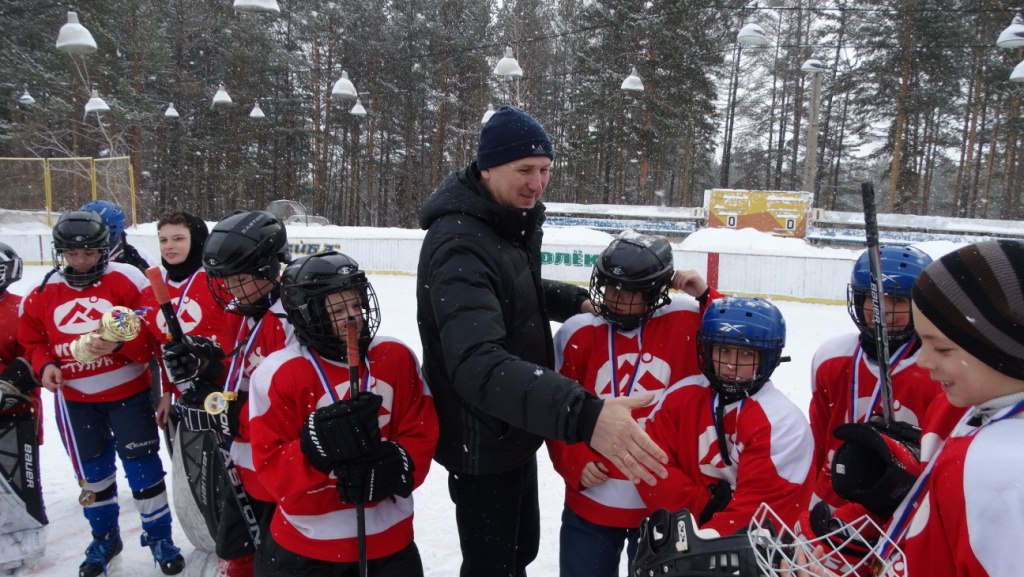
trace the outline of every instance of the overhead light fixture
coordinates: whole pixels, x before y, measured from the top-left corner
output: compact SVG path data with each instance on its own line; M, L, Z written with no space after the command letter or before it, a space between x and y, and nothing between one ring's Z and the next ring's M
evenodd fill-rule
M97 52L97 45L91 33L82 25L78 21L77 13L70 10L67 14L67 22L61 28L56 43L57 50L69 54L90 54Z
M331 95L333 99L338 100L357 98L358 94L353 84L349 78L347 71L343 70L340 77L333 86Z
M249 13L262 13L279 15L281 11L277 1L275 0L234 0L233 4L233 8L236 12Z
M165 111L164 116L170 118L179 118L179 113L175 108L173 103L170 103Z
M19 103L26 105L34 104L35 100L31 95L28 90L26 86L23 92L18 99Z
M367 112L361 103L360 99L357 96L356 102L352 109L351 108L350 114L360 117L366 116Z
M232 100L225 89L223 83L221 83L212 100L211 109L217 110L218 109L223 109L232 106L233 104Z
M1009 26L1000 33L996 42L997 47L1007 49L1015 49L1024 47L1024 14L1018 12Z
M1024 82L1024 61L1015 66L1011 73L1009 79L1014 82Z
M264 119L265 115L260 107L259 103L257 101L254 106L249 115L250 118L259 119Z
M755 23L748 23L742 27L737 36L737 43L745 47L762 47L769 45L769 40L765 32L761 26Z
M481 123L486 124L494 114L495 112L493 105L489 104L485 112L482 117Z
M636 91L640 92L644 91L644 87L641 78L637 75L636 68L632 66L631 72L623 81L620 88L627 91Z
M90 97L85 106L85 113L88 114L94 112L98 114L107 112L110 110L107 104L98 94L98 90L93 89Z
M523 76L523 72L517 61L513 56L512 47L506 47L504 57L501 58L493 70L493 74L501 76Z

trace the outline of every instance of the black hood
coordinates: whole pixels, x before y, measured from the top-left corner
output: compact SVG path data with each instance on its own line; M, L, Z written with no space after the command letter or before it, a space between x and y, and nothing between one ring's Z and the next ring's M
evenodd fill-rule
M190 248L187 258L181 263L174 265L168 263L161 257L162 264L168 274L169 279L176 282L180 282L186 279L196 270L202 266L202 260L203 246L209 234L207 224L200 217L187 213L181 213L187 221L187 226L190 232Z
M485 222L502 237L516 244L528 244L539 231L545 219L545 205L540 201L531 209L510 208L497 204L479 180L479 172L474 164L448 176L422 206L419 213L419 226L426 231L437 218L452 214L462 214L473 217Z

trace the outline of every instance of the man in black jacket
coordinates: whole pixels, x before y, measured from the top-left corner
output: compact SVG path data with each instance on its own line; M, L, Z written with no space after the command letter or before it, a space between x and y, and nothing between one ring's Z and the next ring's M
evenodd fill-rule
M579 312L593 311L584 288L541 279L540 253L545 206L538 201L547 184L554 151L546 132L536 120L519 109L504 106L483 126L475 162L446 178L420 209L420 226L428 231L420 253L417 284L418 321L423 350L423 370L438 410L440 433L435 460L449 470L449 493L455 504L463 559L461 577L522 577L539 548L539 516L536 452L544 438L586 443L605 456L632 480L655 484L657 476L664 478L666 457L631 416L631 409L651 402L652 394L601 401L555 371L550 320L562 321Z

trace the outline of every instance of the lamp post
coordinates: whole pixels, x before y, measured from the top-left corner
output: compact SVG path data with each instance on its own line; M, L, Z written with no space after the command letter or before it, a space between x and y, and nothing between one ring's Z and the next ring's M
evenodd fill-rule
M508 82L514 82L513 78L519 78L523 76L523 71L514 55L511 47L507 46L505 50L504 55L498 62L492 72L495 75L502 77L502 81L504 90L505 102L510 103L516 106L520 106L519 97L518 84L515 85L516 89L516 97L514 102L510 102L508 86Z
M763 47L768 45L769 41L762 27L755 23L748 23L741 28L737 35L732 71L730 78L729 93L726 108L726 124L723 139L723 149L720 173L720 186L727 189L729 185L729 176L731 161L731 152L739 78L739 67L742 47Z
M807 59L800 68L803 73L812 75L812 90L810 106L810 120L808 126L806 146L806 153L802 189L815 194L815 183L817 168L819 121L819 115L822 75L825 68L822 62L817 59Z

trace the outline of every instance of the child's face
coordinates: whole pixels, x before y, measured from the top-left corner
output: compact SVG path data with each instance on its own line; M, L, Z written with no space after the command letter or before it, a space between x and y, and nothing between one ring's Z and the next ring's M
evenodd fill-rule
M883 304L887 318L886 327L888 331L899 331L905 329L909 324L912 318L911 313L911 299L907 297L896 297L889 295L884 295ZM874 316L872 302L870 295L865 300L863 306L863 316L867 325L872 325L874 322Z
M967 407L980 404L991 399L1010 394L1024 391L1024 381L1014 379L999 372L982 362L949 339L928 319L914 305L913 314L915 328L922 342L917 361L918 366L930 371L931 378L939 382L950 403L958 407Z
M750 381L755 377L760 358L760 352L754 349L724 345L713 345L712 350L712 357L715 373L724 380L739 382Z
M269 281L261 279L247 273L241 273L223 278L227 289L233 297L243 304L255 304L262 298L271 292L274 284Z
M189 254L191 242L190 241L190 231L188 227L178 224L166 224L158 230L158 234L161 256L168 264L175 265L179 264L185 261Z
M357 332L361 330L364 323L364 313L360 303L359 294L354 290L344 290L327 295L325 302L325 307L335 335L339 337L342 341L347 342L347 327L349 318L354 316Z
M619 289L613 286L609 285L605 288L604 295L604 301L605 305L612 313L622 315L639 315L645 313L648 308L641 293Z
M76 273L84 273L89 272L99 261L101 252L97 249L74 249L72 250L64 250L63 255L66 262Z

